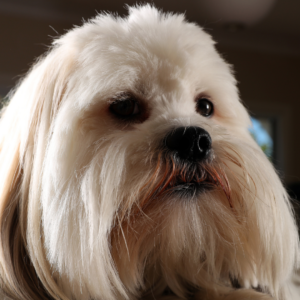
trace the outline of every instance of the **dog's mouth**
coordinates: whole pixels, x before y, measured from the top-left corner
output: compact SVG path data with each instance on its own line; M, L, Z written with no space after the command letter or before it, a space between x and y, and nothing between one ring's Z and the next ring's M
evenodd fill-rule
M175 184L168 187L169 191L169 192L182 197L186 197L190 198L191 197L198 196L199 194L209 190L213 189L213 184L210 183L212 182L207 181L199 182L195 181L187 182L183 182L179 179Z
M211 176L206 170L207 167L198 166L194 165L187 168L179 168L174 176L166 188L166 192L170 194L175 195L186 198L196 197L200 194L206 191L212 190L215 186L217 182L216 179Z
M176 160L172 157L169 157L159 162L153 175L143 189L144 198L141 203L147 203L152 202L152 200L172 197L190 199L197 198L204 193L216 189L223 191L230 203L231 193L229 183L223 170L215 166L211 162L202 163L184 162Z

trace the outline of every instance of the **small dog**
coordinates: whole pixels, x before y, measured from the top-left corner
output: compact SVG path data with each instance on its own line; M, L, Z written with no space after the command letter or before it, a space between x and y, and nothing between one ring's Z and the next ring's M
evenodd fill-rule
M149 5L129 9L129 17L124 19L103 14L64 35L56 41L48 54L39 60L12 95L10 103L2 114L0 135L1 287L6 299L61 299L65 300L172 299L225 300L250 299L289 299L287 282L298 263L298 235L288 196L273 167L247 131L250 123L249 115L239 100L236 83L230 68L217 53L212 38L196 25L185 21L183 15L164 14Z

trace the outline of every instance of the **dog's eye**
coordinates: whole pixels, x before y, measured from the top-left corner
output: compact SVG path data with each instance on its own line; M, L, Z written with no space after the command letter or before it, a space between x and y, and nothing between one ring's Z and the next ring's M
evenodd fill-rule
M206 98L201 98L197 100L197 102L196 109L198 113L199 113L203 116L208 117L212 115L214 110L213 103Z
M138 102L133 99L128 99L124 100L118 100L114 102L110 105L110 109L115 115L119 117L124 118L130 117L136 115L140 113L139 107L137 103Z

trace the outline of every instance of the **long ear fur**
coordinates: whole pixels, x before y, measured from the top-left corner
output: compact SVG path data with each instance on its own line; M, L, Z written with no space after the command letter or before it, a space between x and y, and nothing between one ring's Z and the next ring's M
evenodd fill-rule
M41 299L67 299L60 290L52 277L52 272L47 262L43 245L42 226L38 200L36 196L40 188L40 177L43 165L43 155L46 149L52 121L66 90L68 78L74 62L74 49L66 49L58 45L44 58L40 60L16 90L12 97L9 105L2 114L0 122L0 230L1 234L0 243L0 276L1 287L5 295L12 299L36 300Z

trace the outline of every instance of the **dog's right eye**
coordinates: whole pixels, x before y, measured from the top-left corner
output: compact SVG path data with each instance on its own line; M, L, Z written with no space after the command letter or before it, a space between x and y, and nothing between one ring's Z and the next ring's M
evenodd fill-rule
M137 101L133 99L128 99L124 100L118 100L114 102L110 105L110 111L117 116L121 118L127 118L133 116L134 116L140 113L140 110Z

